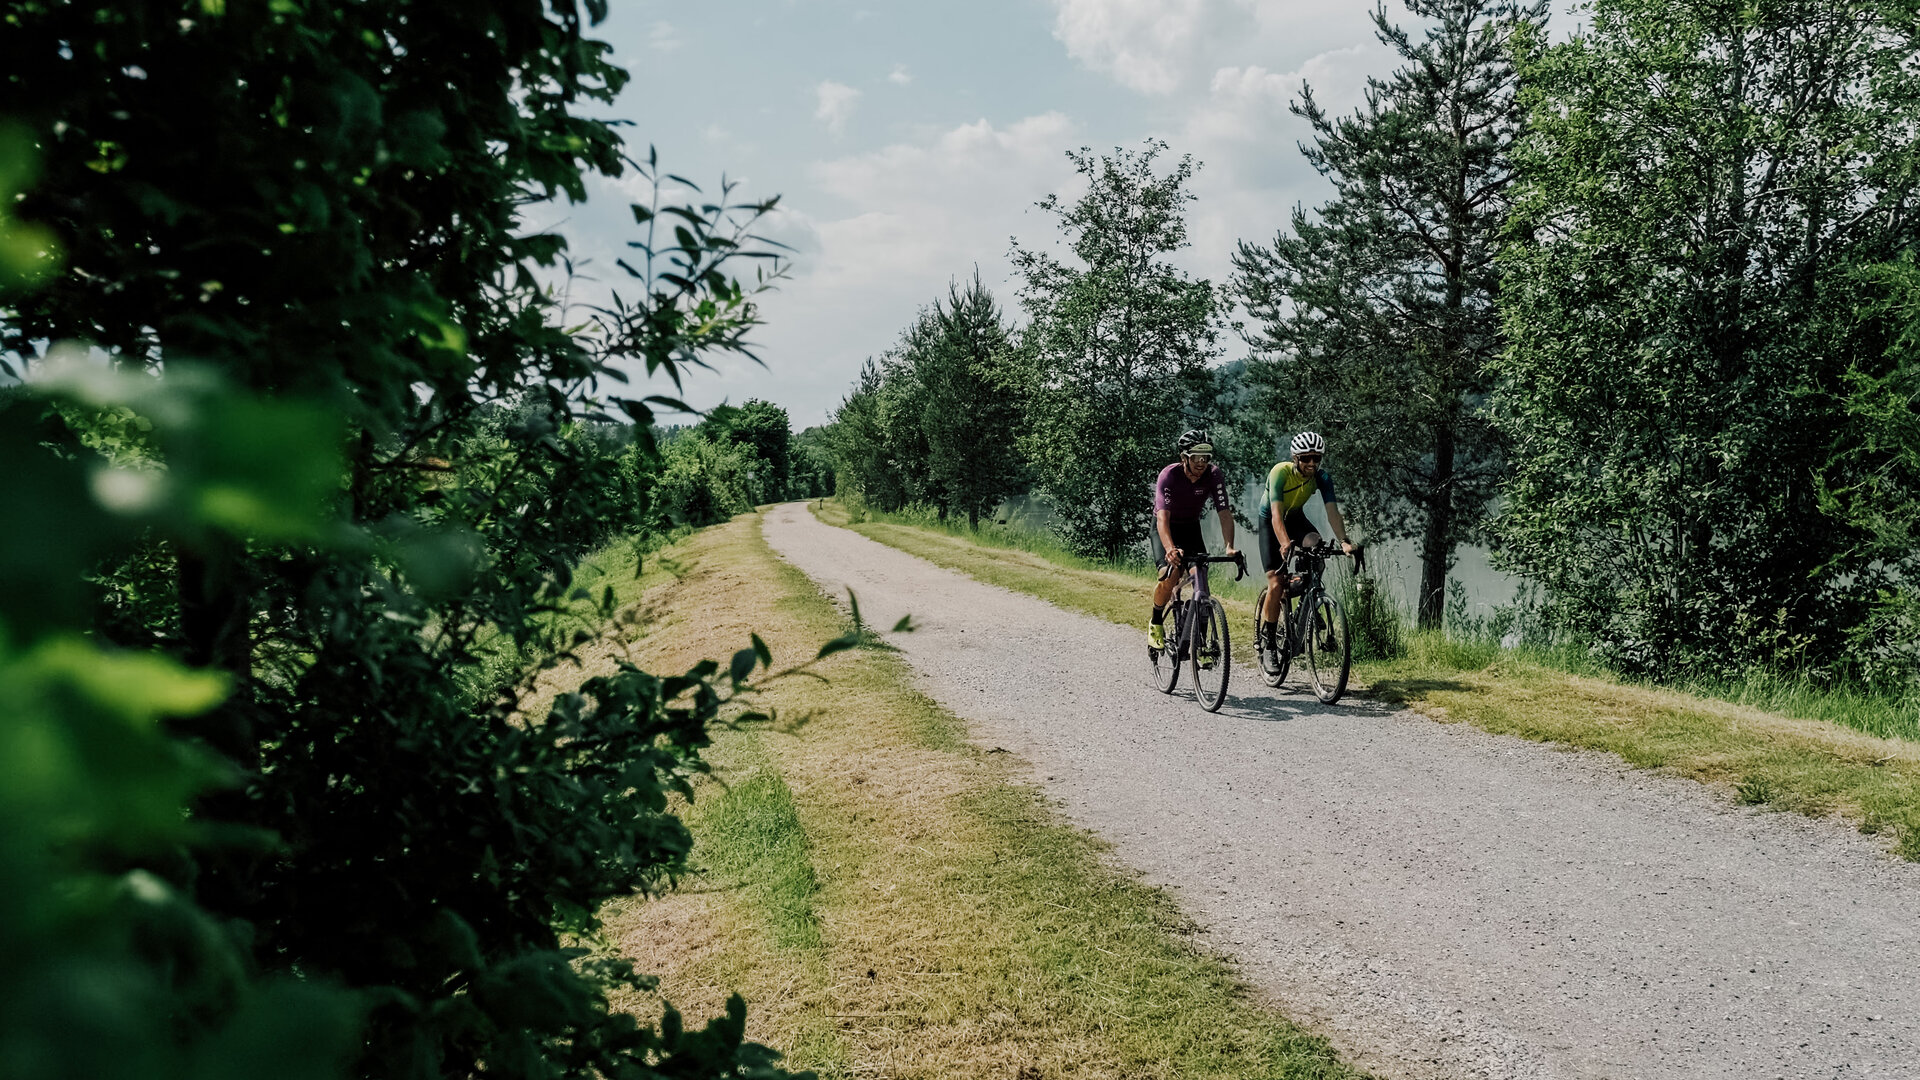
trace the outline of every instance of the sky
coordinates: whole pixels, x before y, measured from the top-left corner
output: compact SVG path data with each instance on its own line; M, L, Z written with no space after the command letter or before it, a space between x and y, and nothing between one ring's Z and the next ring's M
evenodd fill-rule
M1176 260L1194 275L1224 282L1236 242L1270 240L1297 204L1318 205L1332 190L1298 153L1308 127L1287 109L1305 82L1329 111L1347 112L1361 102L1367 75L1387 75L1394 56L1374 38L1367 0L754 0L615 0L612 16L593 31L633 76L610 113L634 123L622 133L638 157L655 147L663 167L714 190L725 175L743 200L780 195L780 207L763 232L792 247L791 276L761 300L766 324L753 335L765 367L734 358L687 377L684 397L696 408L760 397L784 406L797 429L827 421L866 359L888 349L919 310L975 271L1011 315L1018 312L1008 253L1015 237L1027 247L1051 246L1059 238L1052 219L1033 205L1050 192L1075 193L1070 148L1137 148L1153 137L1200 161L1189 219L1191 247ZM533 223L560 227L588 279L573 286L575 299L593 298L625 276L613 263L637 233L628 204L650 196L632 176L592 181L587 203L547 208ZM1229 334L1223 359L1245 352Z

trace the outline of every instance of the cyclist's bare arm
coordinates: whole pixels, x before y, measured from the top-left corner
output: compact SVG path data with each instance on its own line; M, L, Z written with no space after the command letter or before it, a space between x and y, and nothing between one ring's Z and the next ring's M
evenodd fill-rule
M1164 509L1155 511L1156 526L1163 548L1170 556L1177 550L1170 533L1170 512Z
M1355 546L1348 540L1344 521L1337 504L1330 503L1325 505L1325 509L1329 523L1335 536L1341 543L1344 551L1351 555Z
M1231 509L1222 509L1218 511L1223 540L1226 548L1226 553L1229 557L1236 554L1235 541L1235 525Z

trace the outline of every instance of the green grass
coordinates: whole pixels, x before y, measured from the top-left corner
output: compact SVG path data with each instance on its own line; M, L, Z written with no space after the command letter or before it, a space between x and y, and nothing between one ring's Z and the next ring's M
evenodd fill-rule
M1759 676L1736 685L1670 688L1624 682L1595 667L1582 652L1503 648L1492 639L1406 631L1400 657L1355 662L1357 692L1451 722L1464 722L1494 733L1611 752L1633 764L1724 786L1738 802L1818 816L1840 813L1868 834L1886 835L1899 855L1920 861L1920 734L1912 701ZM830 502L816 509L821 518L981 580L1037 595L1062 606L1130 627L1143 620L1145 576L1126 567L1102 567L1047 557L1044 547L1018 547L1011 542L976 542L961 529L936 530L884 519L855 522ZM1230 594L1224 600L1236 629L1251 620L1251 605ZM1239 693L1264 692L1240 682Z
M792 792L768 756L757 732L743 731L728 741L730 783L693 804L686 818L699 837L699 869L723 887L737 888L776 948L816 950L822 946L820 921L814 906L818 886Z

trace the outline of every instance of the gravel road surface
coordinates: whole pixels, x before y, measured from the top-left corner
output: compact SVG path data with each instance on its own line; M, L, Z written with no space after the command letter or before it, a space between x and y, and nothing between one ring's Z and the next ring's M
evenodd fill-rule
M1234 673L1233 697L1218 715L1201 713L1184 686L1170 698L1148 687L1143 634L974 580L817 520L799 503L771 510L764 531L773 549L841 600L852 587L869 624L886 627L910 611L919 630L891 637L918 670L923 690L970 723L976 740L1020 754L1071 819L1112 842L1118 860L1174 891L1215 949L1238 960L1251 984L1384 1076L1526 1078L1920 1078L1920 866L1898 862L1841 824L1740 808L1704 785L1632 770L1608 755L1560 750L1352 701L1327 710L1299 689L1271 691L1245 670Z

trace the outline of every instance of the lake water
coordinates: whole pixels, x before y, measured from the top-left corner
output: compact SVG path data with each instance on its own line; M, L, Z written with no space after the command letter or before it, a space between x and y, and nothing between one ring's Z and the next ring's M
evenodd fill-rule
M1456 564L1449 578L1459 583L1469 616L1484 617L1496 606L1512 603L1521 579L1491 568L1485 547L1460 547L1456 553ZM1397 606L1411 617L1421 582L1417 543L1410 540L1368 542L1366 554L1370 570L1377 576ZM1025 495L1002 505L994 516L1022 528L1044 530L1050 527L1055 516L1045 499ZM1261 573L1256 535L1238 535L1235 540L1248 555L1250 572ZM1203 518L1203 533L1212 552L1223 550L1217 517L1210 513ZM1324 527L1326 522L1323 503L1317 493L1304 508L1309 520ZM1260 504L1256 488L1239 499L1241 511L1251 518L1258 512Z

